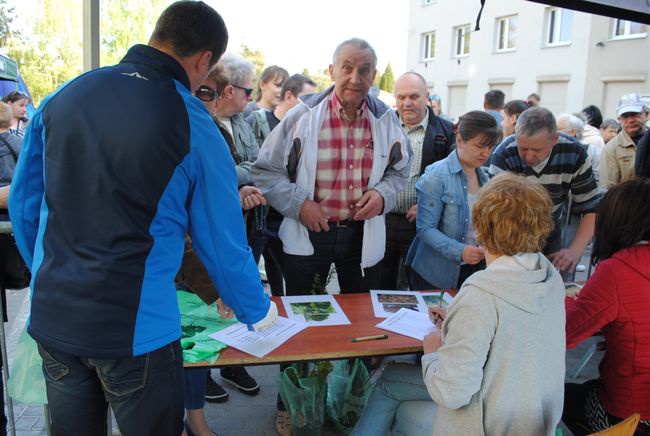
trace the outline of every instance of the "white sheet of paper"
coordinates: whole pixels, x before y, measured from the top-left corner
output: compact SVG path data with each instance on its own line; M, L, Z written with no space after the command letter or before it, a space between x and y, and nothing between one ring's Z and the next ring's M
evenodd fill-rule
M281 345L293 336L309 326L299 322L293 321L283 317L278 317L276 322L269 328L257 333L248 330L246 324L238 323L210 335L213 338L246 353L261 358Z
M393 314L387 319L376 325L376 327L406 336L421 340L430 332L437 330L437 328L430 320L427 313L418 312L411 310L402 308L397 313Z
M440 305L440 296L441 292L422 292L421 295L425 302L426 306L447 307L450 305L454 298L448 292L444 292L442 305Z
M333 295L308 295L306 296L285 296L281 298L289 319L299 321L307 324L310 326L320 326L343 325L350 324L349 320L336 300Z
M382 318L386 318L391 316L402 308L408 309L425 313L429 312L420 292L387 290L370 290L370 293L375 317Z

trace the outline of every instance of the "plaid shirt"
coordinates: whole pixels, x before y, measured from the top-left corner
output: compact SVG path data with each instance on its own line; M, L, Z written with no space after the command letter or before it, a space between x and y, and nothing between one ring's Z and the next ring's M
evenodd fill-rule
M422 152L424 139L428 122L428 116L425 116L421 122L409 129L403 122L402 126L407 133L413 149L413 159L408 181L403 191L397 193L397 205L391 213L402 214L406 214L411 206L417 203L417 195L415 186L420 177L420 169L422 162Z
M351 219L351 212L367 189L373 161L373 145L367 105L365 101L358 111L356 120L350 123L347 119L344 110L333 91L328 104L328 113L319 134L318 153L314 199L322 208L329 221L339 221Z

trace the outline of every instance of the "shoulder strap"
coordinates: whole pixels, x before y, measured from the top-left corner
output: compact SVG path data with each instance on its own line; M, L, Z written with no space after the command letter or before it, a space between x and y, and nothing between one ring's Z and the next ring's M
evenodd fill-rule
M256 132L257 136L264 139L267 137L270 132L270 128L266 114L266 109L260 109L253 112L257 120L258 128L258 132Z
M4 137L0 136L0 140L2 140L2 141L8 149L13 158L15 162L17 164L18 156L16 152L10 144Z

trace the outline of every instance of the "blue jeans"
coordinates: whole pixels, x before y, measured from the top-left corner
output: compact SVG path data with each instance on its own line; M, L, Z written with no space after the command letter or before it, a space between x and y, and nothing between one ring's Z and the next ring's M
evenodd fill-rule
M110 403L118 425L123 435L161 435L178 436L183 430L183 382L182 355L179 340L144 355L113 359L100 359L79 357L37 345L43 361L43 369L54 435L98 436L107 434L107 408Z
M396 363L387 365L369 397L363 412L352 433L353 436L367 436L384 435L392 428L392 435L429 436L433 433L433 424L436 408L425 386L421 366L402 363Z
M363 276L360 268L364 222L343 221L339 223L329 223L329 231L314 232L309 230L309 237L314 249L314 254L309 256L285 254L286 295L305 295L322 293L325 288L331 264L335 264L341 294L354 293L366 293L371 289L378 289L381 276L381 262L373 267L366 268Z
M191 410L195 410L204 408L205 401L206 383L208 369L198 368L186 368L184 371L185 386L184 405L185 409Z

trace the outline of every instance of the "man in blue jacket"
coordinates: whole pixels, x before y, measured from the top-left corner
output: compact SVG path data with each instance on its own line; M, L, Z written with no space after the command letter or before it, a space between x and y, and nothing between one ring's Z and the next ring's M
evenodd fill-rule
M246 240L238 196L235 169L226 145L204 106L192 94L224 52L229 38L221 15L202 2L180 1L167 8L160 17L148 45L134 45L118 65L91 71L69 82L43 101L28 128L13 181L9 207L17 244L33 275L31 316L28 332L36 341L43 358L48 397L55 434L96 435L105 433L108 399L123 435L178 435L182 432L183 384L180 318L173 279L182 261L184 236L189 229L193 244L225 303L233 309L238 319L256 331L273 323L277 312L264 292Z

